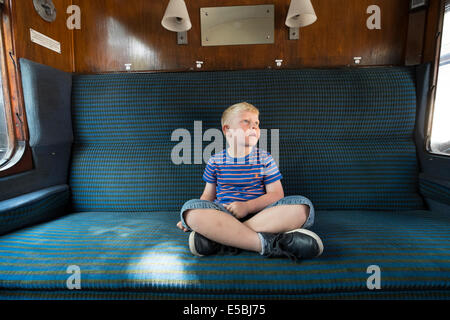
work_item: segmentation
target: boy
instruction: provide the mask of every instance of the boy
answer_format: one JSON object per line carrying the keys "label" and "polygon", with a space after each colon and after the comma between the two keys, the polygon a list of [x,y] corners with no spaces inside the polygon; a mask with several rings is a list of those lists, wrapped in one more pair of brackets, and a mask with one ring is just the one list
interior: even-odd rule
{"label": "boy", "polygon": [[185,232],[191,231],[189,238],[189,247],[192,254],[199,256],[235,251],[239,249],[254,251],[268,257],[288,257],[295,260],[317,257],[323,252],[323,244],[318,235],[309,230],[304,229],[312,226],[314,221],[314,209],[310,200],[302,196],[285,196],[280,180],[282,177],[270,153],[255,147],[260,137],[259,118],[259,110],[251,104],[244,102],[231,106],[225,110],[222,116],[222,130],[226,138],[228,147],[210,158],[203,175],[206,186],[200,199],[193,199],[186,202],[181,209],[181,221],[176,225]]}

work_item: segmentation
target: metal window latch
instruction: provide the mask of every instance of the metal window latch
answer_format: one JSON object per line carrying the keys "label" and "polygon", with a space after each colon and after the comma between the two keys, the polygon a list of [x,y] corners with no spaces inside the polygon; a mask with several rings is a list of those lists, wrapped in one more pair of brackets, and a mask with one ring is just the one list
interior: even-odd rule
{"label": "metal window latch", "polygon": [[12,61],[15,68],[17,68],[16,62],[14,56],[12,52],[10,50],[9,55]]}
{"label": "metal window latch", "polygon": [[21,125],[23,125],[23,121],[20,114],[17,112],[16,113],[17,119],[18,119]]}

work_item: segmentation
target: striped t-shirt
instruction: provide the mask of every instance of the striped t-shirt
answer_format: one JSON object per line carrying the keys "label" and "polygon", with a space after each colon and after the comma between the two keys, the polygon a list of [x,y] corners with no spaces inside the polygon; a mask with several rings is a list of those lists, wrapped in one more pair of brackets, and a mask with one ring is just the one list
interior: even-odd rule
{"label": "striped t-shirt", "polygon": [[216,196],[215,203],[227,204],[236,201],[245,201],[257,198],[265,194],[265,185],[272,183],[283,178],[272,156],[267,151],[254,147],[251,152],[247,156],[239,158],[230,157],[226,149],[212,156],[208,162],[203,175],[203,180],[206,182],[216,184]]}

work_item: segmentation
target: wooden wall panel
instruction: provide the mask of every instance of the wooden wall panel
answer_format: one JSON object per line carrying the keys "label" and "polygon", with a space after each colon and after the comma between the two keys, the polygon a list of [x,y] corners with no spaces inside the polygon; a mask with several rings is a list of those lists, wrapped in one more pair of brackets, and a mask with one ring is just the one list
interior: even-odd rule
{"label": "wooden wall panel", "polygon": [[411,12],[409,18],[408,29],[408,33],[406,45],[405,60],[405,65],[412,65],[421,64],[423,57],[423,53],[425,28],[427,16],[427,10],[423,9],[416,12]]}
{"label": "wooden wall panel", "polygon": [[[71,73],[74,69],[73,60],[73,32],[67,28],[66,21],[68,16],[66,13],[67,7],[72,4],[72,0],[54,0],[53,2],[57,11],[57,16],[55,21],[50,23],[42,19],[35,10],[32,0],[10,0],[12,7],[12,21],[14,36],[14,40],[15,54],[16,58],[25,58],[60,69]],[[31,28],[61,43],[61,54],[50,50],[34,43],[30,39],[30,28]]]}
{"label": "wooden wall panel", "polygon": [[427,18],[425,30],[424,45],[423,57],[422,62],[434,62],[436,51],[437,38],[437,34],[439,30],[439,23],[441,11],[443,4],[441,0],[431,0],[429,6],[427,13]]}
{"label": "wooden wall panel", "polygon": [[[203,70],[257,69],[271,67],[276,68],[275,59],[283,59],[283,68],[314,67],[328,67],[354,65],[353,57],[362,56],[361,65],[402,65],[404,61],[409,12],[408,7],[409,0],[312,0],[318,19],[314,24],[301,29],[300,40],[288,40],[288,29],[284,24],[290,0],[269,1],[265,0],[226,0],[222,1],[200,0],[186,0],[187,5],[193,27],[188,32],[188,46],[176,45],[176,34],[166,30],[160,25],[168,0],[160,1],[136,0],[72,0],[81,7],[82,17],[81,30],[74,30],[75,71],[80,72],[100,72],[125,71],[125,63],[132,63],[132,71],[171,70],[195,70],[195,60],[204,61]],[[268,4],[275,3],[275,44],[245,45],[201,47],[199,11],[200,7]],[[370,5],[378,5],[381,9],[381,30],[369,30],[366,26],[366,20],[370,15],[365,12]]]}

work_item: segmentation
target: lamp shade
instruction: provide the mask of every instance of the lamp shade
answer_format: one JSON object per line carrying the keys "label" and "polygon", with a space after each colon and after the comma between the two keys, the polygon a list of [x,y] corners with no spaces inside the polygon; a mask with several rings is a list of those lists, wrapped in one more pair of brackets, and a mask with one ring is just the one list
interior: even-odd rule
{"label": "lamp shade", "polygon": [[162,26],[168,30],[176,32],[181,32],[188,31],[192,26],[187,9],[185,2],[182,0],[170,0],[165,12],[164,16],[161,22]]}
{"label": "lamp shade", "polygon": [[314,23],[317,19],[315,12],[310,0],[291,0],[289,9],[285,23],[287,27],[296,28],[303,27]]}

